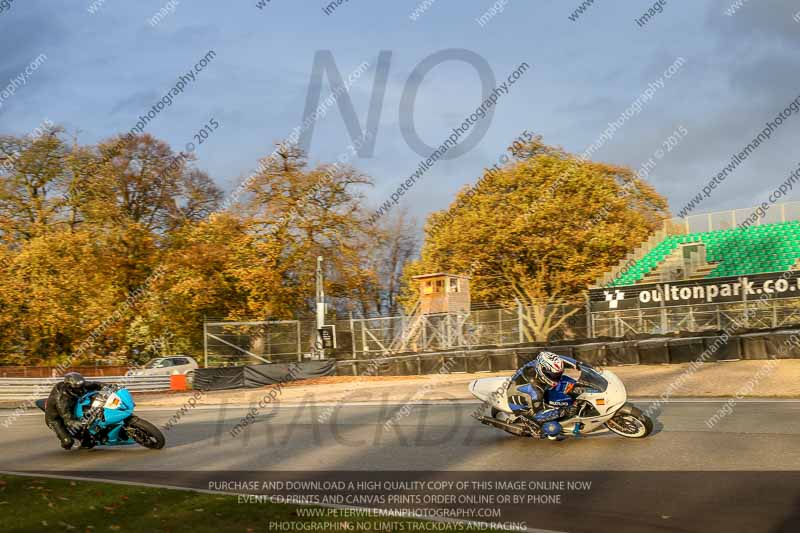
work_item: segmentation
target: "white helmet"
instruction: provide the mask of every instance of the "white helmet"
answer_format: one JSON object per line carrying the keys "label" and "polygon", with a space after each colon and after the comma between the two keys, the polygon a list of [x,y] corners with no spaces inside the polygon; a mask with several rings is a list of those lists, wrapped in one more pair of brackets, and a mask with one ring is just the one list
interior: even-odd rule
{"label": "white helmet", "polygon": [[555,387],[560,381],[564,371],[564,361],[555,353],[543,351],[539,354],[536,360],[535,371],[538,379],[551,387]]}

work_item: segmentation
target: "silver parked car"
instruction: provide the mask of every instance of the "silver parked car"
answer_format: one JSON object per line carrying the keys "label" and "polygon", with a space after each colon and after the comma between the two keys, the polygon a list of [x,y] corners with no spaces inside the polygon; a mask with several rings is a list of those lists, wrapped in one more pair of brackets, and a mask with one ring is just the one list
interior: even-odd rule
{"label": "silver parked car", "polygon": [[131,373],[134,375],[145,376],[154,376],[180,374],[185,374],[199,367],[198,363],[191,357],[180,355],[174,355],[152,359],[140,368]]}

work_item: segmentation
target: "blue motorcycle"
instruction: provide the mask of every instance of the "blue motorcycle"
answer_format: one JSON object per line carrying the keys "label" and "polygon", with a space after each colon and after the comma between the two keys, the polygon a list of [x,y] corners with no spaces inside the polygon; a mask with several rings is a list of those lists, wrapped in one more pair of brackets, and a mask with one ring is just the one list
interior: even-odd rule
{"label": "blue motorcycle", "polygon": [[[90,437],[90,441],[95,445],[115,446],[120,445],[139,444],[150,449],[162,449],[165,444],[165,438],[161,431],[153,424],[133,415],[135,403],[129,391],[123,387],[111,385],[96,391],[89,392],[78,399],[74,408],[74,414],[82,423],[83,429]],[[46,407],[46,399],[40,399],[35,402],[38,407],[44,411]],[[77,440],[86,440],[86,435],[70,431]]]}

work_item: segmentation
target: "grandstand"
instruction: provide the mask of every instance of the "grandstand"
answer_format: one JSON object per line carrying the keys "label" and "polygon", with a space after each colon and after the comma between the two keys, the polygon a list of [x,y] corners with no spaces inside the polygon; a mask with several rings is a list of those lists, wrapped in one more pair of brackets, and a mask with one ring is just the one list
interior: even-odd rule
{"label": "grandstand", "polygon": [[[800,255],[800,221],[791,221],[744,228],[737,228],[707,232],[668,236],[633,266],[614,280],[610,286],[620,286],[653,281],[661,267],[684,263],[685,253],[685,245],[700,244],[695,248],[698,252],[705,251],[705,258],[698,258],[698,266],[703,278],[751,275],[756,273],[777,272],[794,269]],[[703,262],[711,267],[706,271],[702,269]],[[682,261],[669,261],[676,258]]]}
{"label": "grandstand", "polygon": [[721,212],[665,221],[664,227],[597,282],[590,292],[592,332],[596,335],[622,336],[628,333],[663,333],[723,328],[731,324],[749,327],[778,327],[791,323],[800,323],[800,286],[797,279],[800,268],[800,202]]}

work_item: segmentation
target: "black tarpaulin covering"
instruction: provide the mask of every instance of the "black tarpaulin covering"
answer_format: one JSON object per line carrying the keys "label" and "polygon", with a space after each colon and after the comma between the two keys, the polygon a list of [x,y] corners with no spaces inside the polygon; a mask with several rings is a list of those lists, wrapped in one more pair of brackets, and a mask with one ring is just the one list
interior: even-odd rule
{"label": "black tarpaulin covering", "polygon": [[[521,351],[517,351],[517,364],[521,367],[528,363],[536,358],[538,351],[531,351],[527,352]],[[516,368],[513,369],[516,370]]]}
{"label": "black tarpaulin covering", "polygon": [[210,390],[221,390],[243,388],[243,377],[242,367],[225,367],[223,368],[208,368],[198,369],[194,371],[193,386],[194,389]]}
{"label": "black tarpaulin covering", "polygon": [[639,364],[639,358],[638,347],[635,341],[622,341],[620,342],[611,342],[606,345],[606,359],[608,365],[614,365]]}
{"label": "black tarpaulin covering", "polygon": [[345,361],[337,365],[336,373],[340,376],[358,376],[357,367],[357,363],[349,361]]}
{"label": "black tarpaulin covering", "polygon": [[772,332],[765,340],[768,354],[773,357],[780,359],[800,358],[800,347],[797,342],[798,336],[797,331],[785,330]]}
{"label": "black tarpaulin covering", "polygon": [[212,368],[198,369],[194,371],[194,388],[206,390],[223,390],[243,388],[253,388],[271,385],[281,382],[315,378],[335,374],[336,360],[326,360],[324,361],[312,361],[286,364],[280,363],[244,366],[240,367]]}
{"label": "black tarpaulin covering", "polygon": [[492,354],[489,357],[489,362],[490,366],[489,371],[493,372],[518,368],[517,364],[515,362],[515,354],[506,352],[502,353]]}
{"label": "black tarpaulin covering", "polygon": [[739,337],[729,336],[730,337],[718,336],[704,338],[705,348],[705,361],[728,361],[741,359],[741,343]]}
{"label": "black tarpaulin covering", "polygon": [[744,359],[753,359],[757,360],[762,359],[767,359],[769,355],[767,348],[767,341],[769,334],[763,333],[752,333],[740,336],[742,348],[742,355]]}
{"label": "black tarpaulin covering", "polygon": [[388,358],[383,358],[375,357],[377,358],[356,361],[356,371],[357,375],[377,376],[386,375],[387,369],[390,365]]}
{"label": "black tarpaulin covering", "polygon": [[415,375],[419,374],[419,362],[417,358],[408,358],[400,361],[399,365],[399,369],[400,375],[408,376]]}
{"label": "black tarpaulin covering", "polygon": [[[574,347],[570,345],[571,346],[555,346],[548,348],[546,347],[541,349],[550,351],[558,355],[574,358]],[[531,360],[535,358],[538,352],[532,354]]]}
{"label": "black tarpaulin covering", "polygon": [[663,338],[656,338],[658,339],[640,340],[638,344],[639,359],[641,364],[656,364],[669,363],[669,354],[667,346],[667,339]]}
{"label": "black tarpaulin covering", "polygon": [[[595,366],[634,364],[652,365],[749,359],[786,358],[800,358],[800,329],[778,329],[774,330],[744,330],[733,336],[724,331],[710,331],[657,336],[623,340],[607,338],[601,338],[575,344],[557,343],[550,345],[527,343],[514,349],[504,348],[482,348],[471,351],[445,351],[434,353],[423,353],[411,356],[386,357],[381,360],[380,372],[364,372],[370,361],[358,361],[356,371],[358,375],[395,375],[436,374],[444,371],[449,373],[490,371],[495,372],[512,371],[532,360],[543,350],[575,358]],[[345,360],[340,367],[340,374],[353,375],[354,364]]]}
{"label": "black tarpaulin covering", "polygon": [[443,357],[436,355],[429,355],[429,356],[421,358],[421,366],[422,374],[432,374],[438,371],[441,367],[443,363]]}
{"label": "black tarpaulin covering", "polygon": [[389,358],[388,364],[385,368],[385,371],[380,375],[389,376],[397,376],[404,375],[406,359],[394,358]]}
{"label": "black tarpaulin covering", "polygon": [[244,387],[252,388],[290,381],[316,378],[335,374],[336,360],[324,360],[322,361],[312,361],[296,363],[278,363],[246,366],[242,368],[244,375]]}
{"label": "black tarpaulin covering", "polygon": [[606,349],[604,343],[589,343],[591,344],[578,345],[573,348],[573,355],[575,359],[582,361],[595,366],[601,366],[606,364]]}
{"label": "black tarpaulin covering", "polygon": [[703,354],[705,350],[705,345],[704,338],[700,337],[692,338],[670,339],[668,343],[669,359],[669,363],[688,363],[699,359]]}
{"label": "black tarpaulin covering", "polygon": [[486,372],[491,370],[491,362],[489,357],[485,354],[481,354],[473,357],[468,357],[465,359],[466,367],[466,371],[469,373]]}
{"label": "black tarpaulin covering", "polygon": [[436,372],[449,373],[461,373],[467,371],[467,367],[466,360],[464,356],[459,355],[457,356],[449,357],[445,357],[442,363],[442,368]]}

